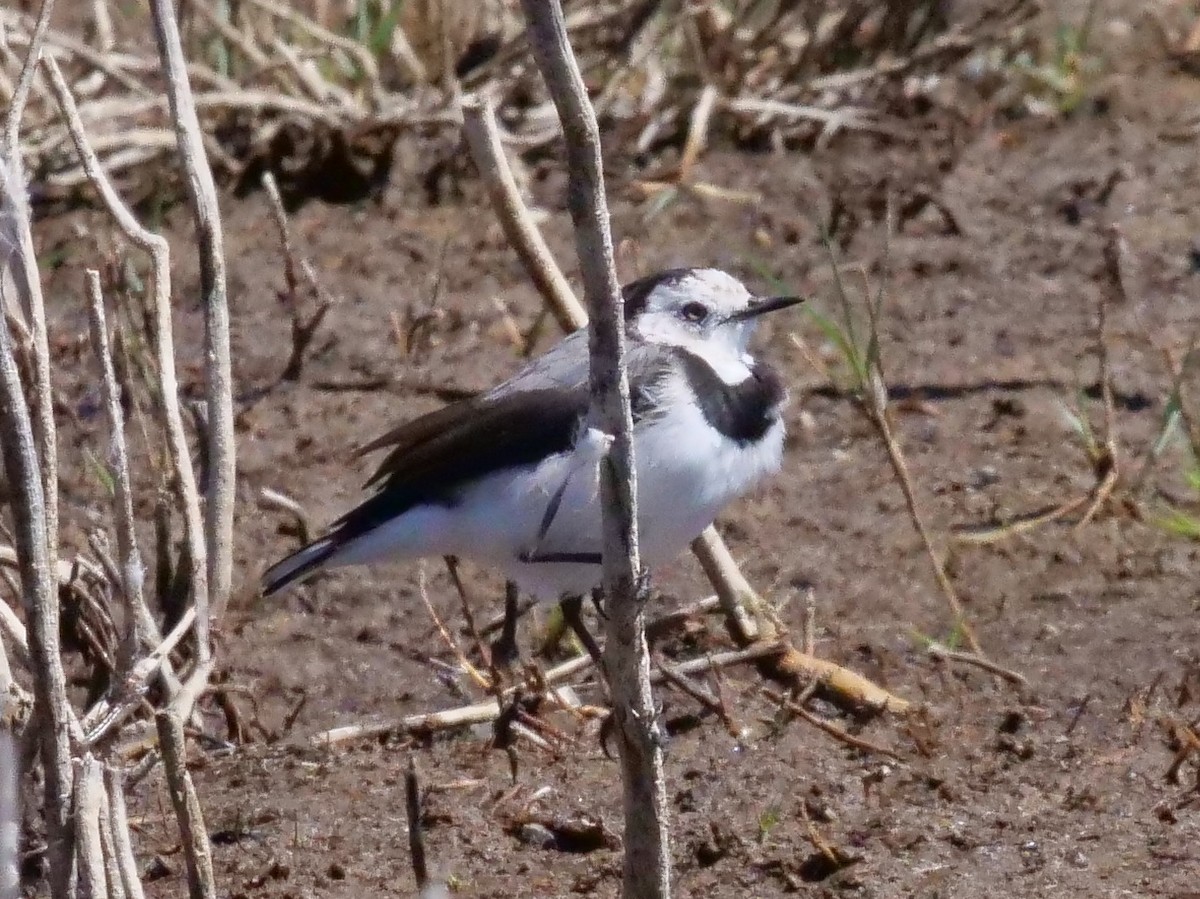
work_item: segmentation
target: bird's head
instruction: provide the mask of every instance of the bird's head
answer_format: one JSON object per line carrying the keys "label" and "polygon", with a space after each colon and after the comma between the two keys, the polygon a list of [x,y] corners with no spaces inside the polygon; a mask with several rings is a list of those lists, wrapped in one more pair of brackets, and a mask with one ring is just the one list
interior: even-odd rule
{"label": "bird's head", "polygon": [[728,352],[739,357],[745,353],[760,316],[802,302],[800,297],[757,297],[733,276],[717,269],[683,268],[669,270],[640,279],[623,288],[627,327],[640,338],[649,342],[683,347],[705,355],[714,352]]}

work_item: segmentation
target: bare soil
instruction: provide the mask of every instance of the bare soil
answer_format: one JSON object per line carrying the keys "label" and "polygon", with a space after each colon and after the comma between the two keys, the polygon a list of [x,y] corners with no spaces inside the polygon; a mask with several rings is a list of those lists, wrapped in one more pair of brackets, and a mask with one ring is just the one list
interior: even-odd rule
{"label": "bare soil", "polygon": [[[817,653],[860,671],[923,707],[918,717],[853,719],[817,704],[855,734],[899,752],[899,762],[854,751],[799,721],[771,729],[772,708],[753,669],[725,671],[721,688],[747,738],[739,740],[680,693],[661,694],[674,733],[667,757],[678,896],[1194,897],[1200,895],[1200,786],[1195,758],[1167,779],[1176,750],[1159,716],[1200,716],[1200,548],[1112,506],[1080,529],[1065,520],[990,546],[956,549],[950,567],[988,656],[1025,674],[1030,688],[1020,691],[976,669],[938,664],[924,652],[926,638],[953,639],[950,617],[881,446],[850,398],[831,389],[789,338],[794,331],[819,348],[814,324],[801,314],[767,324],[758,345],[792,385],[784,472],[719,523],[746,571],[798,633],[807,590],[817,599]],[[259,572],[296,545],[284,514],[260,507],[262,487],[298,497],[315,527],[354,504],[371,462],[350,460],[349,450],[404,418],[435,408],[449,392],[481,390],[522,364],[500,305],[522,331],[533,326],[541,307],[471,175],[452,171],[430,190],[433,155],[455,150],[416,143],[401,145],[386,194],[356,208],[307,203],[292,218],[297,242],[337,299],[297,380],[280,381],[291,344],[280,251],[261,194],[223,202],[238,395],[239,487],[235,600],[220,628],[222,675],[244,717],[262,725],[232,751],[196,751],[194,774],[206,809],[221,896],[263,897],[412,895],[402,775],[414,755],[427,788],[427,842],[433,869],[459,896],[617,896],[621,855],[602,840],[535,845],[521,838],[522,815],[620,825],[618,772],[589,726],[552,716],[576,741],[559,754],[520,745],[516,788],[504,752],[488,751],[486,727],[414,741],[364,740],[317,749],[309,738],[330,728],[460,705],[481,695],[459,675],[420,598],[415,566],[344,571],[267,601],[256,595]],[[1162,420],[1168,378],[1159,347],[1179,348],[1200,322],[1195,296],[1200,172],[1194,136],[1178,137],[1200,97],[1200,81],[1174,68],[1139,29],[1111,40],[1120,65],[1100,102],[1064,120],[994,120],[966,129],[928,117],[911,144],[848,133],[816,152],[745,154],[716,145],[702,158],[696,178],[763,197],[755,204],[681,198],[652,219],[630,184],[639,172],[610,135],[610,183],[617,239],[634,242],[624,275],[680,263],[723,266],[766,290],[760,267],[832,310],[831,267],[812,221],[839,204],[858,222],[842,251],[849,287],[885,284],[884,354],[901,439],[934,533],[1032,511],[1085,494],[1095,479],[1060,406],[1096,380],[1095,319],[1103,283],[1101,226],[1119,221],[1127,238],[1128,301],[1111,309],[1111,349],[1122,465],[1134,472]],[[63,394],[78,415],[79,439],[65,441],[66,516],[79,519],[102,500],[83,448],[101,446],[99,418],[87,412],[96,388],[83,363]],[[91,244],[51,220],[61,264],[52,283],[52,334],[64,358],[87,328],[79,297]],[[153,896],[183,896],[182,862],[162,792],[145,787],[130,800],[143,854],[158,857]],[[187,210],[177,206],[165,218],[176,249],[180,339],[200,328]],[[534,169],[534,194],[550,214],[544,226],[561,260],[574,259],[560,164],[548,159]],[[888,190],[901,200],[926,190],[950,209],[960,232],[930,206],[905,221],[885,249],[883,211]],[[694,561],[655,573],[663,610],[707,592]],[[440,564],[427,565],[428,596],[458,634],[459,602]],[[679,658],[726,646],[717,626],[670,639],[659,650]],[[467,566],[479,616],[499,611],[500,582]],[[1155,480],[1180,500],[1180,457],[1170,450]],[[815,848],[812,833],[853,861],[838,870]],[[200,395],[197,358],[180,371],[187,390]],[[1116,169],[1123,177],[1105,203],[1092,200]],[[211,732],[224,736],[222,715],[210,708]],[[532,649],[541,617],[521,633]],[[538,348],[557,338],[546,321]]]}

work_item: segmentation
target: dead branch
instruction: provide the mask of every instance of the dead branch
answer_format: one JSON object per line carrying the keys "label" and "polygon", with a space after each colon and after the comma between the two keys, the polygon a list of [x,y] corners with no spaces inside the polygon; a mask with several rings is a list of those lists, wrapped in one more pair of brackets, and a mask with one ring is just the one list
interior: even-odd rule
{"label": "dead branch", "polygon": [[644,612],[646,593],[638,548],[636,475],[634,465],[633,427],[628,378],[624,361],[624,310],[615,268],[597,123],[568,36],[559,0],[523,0],[532,48],[565,132],[568,196],[584,290],[590,315],[590,387],[592,414],[612,443],[601,461],[601,490],[603,545],[603,583],[608,605],[605,669],[613,701],[624,788],[625,830],[624,895],[632,899],[658,899],[669,896],[671,867],[665,779],[662,764],[663,737],[659,733],[651,684]]}
{"label": "dead branch", "polygon": [[109,813],[114,845],[114,852],[121,883],[127,899],[144,899],[144,894],[136,861],[132,848],[128,819],[125,802],[125,779],[122,770],[110,765],[105,771],[105,783],[109,797]]}
{"label": "dead branch", "polygon": [[82,899],[108,899],[109,895],[100,826],[103,785],[100,762],[88,753],[77,765],[76,792],[74,818],[77,852],[77,861]]}
{"label": "dead branch", "polygon": [[587,324],[587,312],[579,302],[549,249],[521,196],[501,142],[493,107],[488,99],[468,98],[462,104],[464,134],[474,162],[482,178],[507,239],[517,253],[534,283],[564,331],[572,331]]}
{"label": "dead branch", "polygon": [[124,415],[108,337],[104,305],[99,272],[88,269],[87,274],[91,336],[94,351],[101,369],[101,382],[111,436],[111,464],[115,488],[114,505],[122,591],[126,607],[125,667],[129,666],[140,650],[151,645],[159,639],[158,628],[145,601],[143,585],[145,575],[136,534],[129,462],[124,433]]}
{"label": "dead branch", "polygon": [[171,0],[151,0],[151,8],[179,149],[198,234],[200,281],[204,311],[209,473],[205,503],[208,580],[204,604],[197,602],[197,632],[201,662],[209,655],[209,615],[221,615],[228,599],[232,577],[232,539],[236,468],[228,308],[222,231],[217,196],[188,76],[175,13]]}
{"label": "dead branch", "polygon": [[[0,316],[0,438],[8,482],[16,494],[11,504],[24,602],[30,627],[30,646],[45,783],[45,816],[48,833],[51,893],[54,899],[70,899],[72,846],[70,818],[73,776],[69,742],[71,715],[60,652],[57,580],[48,534],[45,498],[30,413],[13,350],[13,342],[7,316]],[[36,279],[37,263],[19,236],[29,228],[25,188],[19,166],[11,168],[7,160],[0,159],[0,247],[11,248],[25,274],[25,285]],[[40,402],[50,409],[51,396],[45,394]]]}
{"label": "dead branch", "polygon": [[116,192],[89,145],[74,99],[58,67],[48,56],[43,63],[88,178],[123,232],[133,244],[151,257],[155,321],[156,356],[159,369],[160,397],[169,453],[183,510],[185,539],[187,543],[191,592],[197,612],[197,646],[209,646],[207,553],[197,485],[180,408],[174,355],[169,247],[164,238],[144,228]]}
{"label": "dead branch", "polygon": [[932,642],[927,648],[927,653],[933,658],[943,661],[949,661],[976,667],[996,675],[1013,684],[1023,687],[1028,687],[1028,679],[1019,672],[1009,669],[976,654],[953,650],[937,642]]}
{"label": "dead branch", "polygon": [[20,899],[20,768],[16,737],[18,711],[16,707],[16,692],[4,646],[4,641],[0,639],[0,899]]}
{"label": "dead branch", "polygon": [[184,857],[188,872],[189,896],[193,899],[215,899],[216,892],[212,865],[211,846],[196,791],[186,765],[186,744],[182,720],[176,710],[169,708],[156,712],[155,719],[168,787],[180,830]]}

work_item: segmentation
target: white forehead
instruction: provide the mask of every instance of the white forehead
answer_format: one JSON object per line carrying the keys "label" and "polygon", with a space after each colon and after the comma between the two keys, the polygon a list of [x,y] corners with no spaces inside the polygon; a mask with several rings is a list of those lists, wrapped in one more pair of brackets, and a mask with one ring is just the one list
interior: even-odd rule
{"label": "white forehead", "polygon": [[718,269],[693,269],[678,277],[667,279],[655,286],[647,299],[646,309],[651,312],[677,309],[685,303],[699,301],[717,312],[732,312],[745,308],[751,300],[751,295],[742,283],[732,276]]}

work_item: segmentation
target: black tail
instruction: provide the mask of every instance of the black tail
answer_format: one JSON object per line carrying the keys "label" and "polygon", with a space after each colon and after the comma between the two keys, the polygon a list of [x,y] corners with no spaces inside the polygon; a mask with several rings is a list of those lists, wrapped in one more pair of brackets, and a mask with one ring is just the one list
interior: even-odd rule
{"label": "black tail", "polygon": [[262,576],[262,595],[268,597],[283,589],[292,583],[302,581],[316,572],[325,564],[338,548],[339,543],[329,535],[313,542],[270,567]]}

